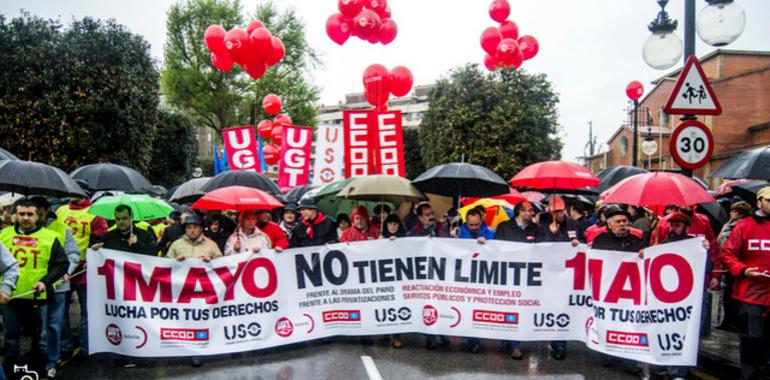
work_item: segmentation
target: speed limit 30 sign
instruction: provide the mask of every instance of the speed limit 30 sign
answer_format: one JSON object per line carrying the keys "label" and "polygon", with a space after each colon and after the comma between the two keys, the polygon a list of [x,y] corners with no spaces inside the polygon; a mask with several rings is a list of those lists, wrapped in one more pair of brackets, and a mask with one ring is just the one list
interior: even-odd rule
{"label": "speed limit 30 sign", "polygon": [[672,134],[669,147],[672,157],[677,164],[683,168],[693,170],[702,167],[710,160],[714,147],[714,143],[712,133],[706,125],[696,120],[688,120],[679,125]]}

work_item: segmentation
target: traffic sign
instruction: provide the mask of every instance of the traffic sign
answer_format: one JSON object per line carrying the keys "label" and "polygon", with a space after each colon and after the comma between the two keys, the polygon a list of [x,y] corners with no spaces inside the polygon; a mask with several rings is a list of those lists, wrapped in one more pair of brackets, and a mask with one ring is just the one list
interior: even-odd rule
{"label": "traffic sign", "polygon": [[665,113],[672,114],[715,115],[721,114],[722,110],[721,106],[710,85],[697,58],[694,55],[689,57],[677,81],[664,109]]}
{"label": "traffic sign", "polygon": [[713,135],[706,125],[696,120],[688,120],[679,125],[672,134],[670,141],[670,152],[675,162],[683,168],[693,170],[704,166],[711,158],[714,148]]}

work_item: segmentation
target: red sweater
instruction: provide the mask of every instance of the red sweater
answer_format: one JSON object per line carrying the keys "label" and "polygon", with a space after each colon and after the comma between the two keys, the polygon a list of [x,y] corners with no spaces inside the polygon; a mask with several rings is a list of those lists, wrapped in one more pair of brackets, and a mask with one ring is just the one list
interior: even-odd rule
{"label": "red sweater", "polygon": [[286,235],[279,225],[269,220],[264,226],[259,226],[259,229],[267,235],[271,240],[273,248],[278,247],[283,249],[287,249],[289,245],[289,241]]}
{"label": "red sweater", "polygon": [[745,303],[770,306],[770,279],[763,277],[747,278],[743,273],[745,269],[756,267],[760,271],[770,271],[770,219],[754,216],[741,219],[733,229],[728,239],[723,246],[721,252],[721,257],[734,279],[733,291],[732,295],[734,299]]}
{"label": "red sweater", "polygon": [[355,226],[351,226],[343,232],[339,240],[341,242],[350,242],[368,240],[376,240],[379,236],[379,230],[376,229],[370,226],[366,231],[362,232],[357,228]]}

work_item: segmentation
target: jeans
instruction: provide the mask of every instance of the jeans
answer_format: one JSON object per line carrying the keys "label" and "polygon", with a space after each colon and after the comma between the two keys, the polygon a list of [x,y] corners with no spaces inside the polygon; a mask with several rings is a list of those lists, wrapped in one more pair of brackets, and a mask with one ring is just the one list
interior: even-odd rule
{"label": "jeans", "polygon": [[766,309],[764,306],[744,303],[740,302],[739,311],[740,351],[740,361],[742,378],[747,379],[760,379],[760,368],[765,364],[768,351],[768,347],[770,339],[770,317],[762,316]]}
{"label": "jeans", "polygon": [[55,368],[60,358],[61,350],[61,342],[63,322],[66,306],[66,292],[53,293],[53,296],[49,297],[47,320],[47,360],[46,369]]}
{"label": "jeans", "polygon": [[69,308],[71,304],[71,297],[74,290],[69,291],[65,292],[65,296],[63,313],[62,317],[60,333],[60,353],[64,352],[65,353],[72,351],[77,345],[73,340],[70,321]]}
{"label": "jeans", "polygon": [[32,330],[32,350],[38,351],[32,358],[46,358],[45,351],[47,305],[43,304],[34,305],[32,302],[28,302],[24,300],[17,300],[8,304],[2,305],[2,312],[4,323],[5,343],[4,364],[5,368],[13,368],[13,365],[22,365],[21,360],[21,348],[20,341],[23,325],[31,324]]}
{"label": "jeans", "polygon": [[76,286],[75,290],[77,293],[81,311],[81,318],[79,326],[79,332],[78,334],[79,342],[82,352],[87,355],[89,351],[88,348],[88,316],[86,292],[86,286]]}

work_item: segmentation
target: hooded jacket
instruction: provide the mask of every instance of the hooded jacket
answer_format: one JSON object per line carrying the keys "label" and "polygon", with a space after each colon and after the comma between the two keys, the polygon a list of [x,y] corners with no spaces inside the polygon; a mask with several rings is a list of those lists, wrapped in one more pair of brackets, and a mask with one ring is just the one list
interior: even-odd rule
{"label": "hooded jacket", "polygon": [[357,215],[367,221],[367,228],[363,231],[358,229],[354,224],[344,231],[339,240],[341,242],[348,242],[368,240],[374,240],[378,238],[380,233],[379,229],[373,227],[369,220],[368,212],[364,206],[357,206],[353,211],[350,216],[351,221],[354,221]]}
{"label": "hooded jacket", "polygon": [[770,306],[770,278],[764,277],[749,278],[745,276],[745,269],[757,267],[759,271],[770,271],[770,217],[753,215],[739,221],[734,228],[721,250],[721,258],[731,274],[734,278],[732,297],[739,301],[750,304]]}

